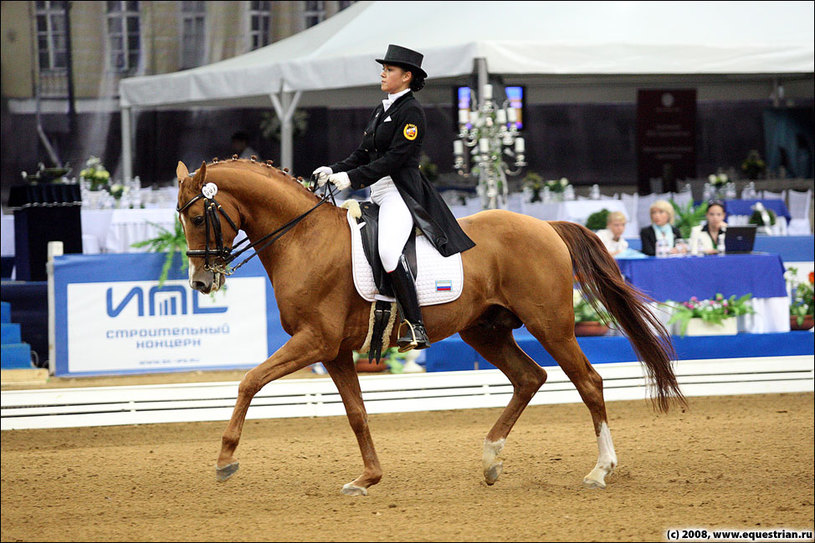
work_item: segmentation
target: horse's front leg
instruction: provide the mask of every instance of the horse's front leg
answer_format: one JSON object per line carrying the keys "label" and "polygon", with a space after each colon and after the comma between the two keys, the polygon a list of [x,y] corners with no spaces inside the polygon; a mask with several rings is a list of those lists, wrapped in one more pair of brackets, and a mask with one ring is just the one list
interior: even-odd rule
{"label": "horse's front leg", "polygon": [[367,488],[379,482],[382,476],[382,472],[370,433],[357,372],[353,362],[353,354],[349,351],[343,351],[335,360],[325,363],[326,369],[334,382],[341,396],[349,422],[356,436],[360,449],[364,465],[363,473],[355,480],[344,485],[341,492],[348,495],[368,495]]}
{"label": "horse's front leg", "polygon": [[231,418],[223,435],[221,449],[216,465],[216,476],[219,481],[225,481],[238,470],[239,465],[233,456],[239,443],[247,412],[252,399],[267,383],[305,367],[326,357],[325,349],[320,349],[326,342],[318,340],[310,332],[301,332],[294,335],[267,360],[246,373],[239,385],[237,400]]}

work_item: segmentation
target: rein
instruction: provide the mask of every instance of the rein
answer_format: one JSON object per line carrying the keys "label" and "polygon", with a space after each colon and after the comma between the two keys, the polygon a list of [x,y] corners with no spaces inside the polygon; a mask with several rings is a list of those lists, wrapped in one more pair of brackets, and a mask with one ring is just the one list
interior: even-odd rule
{"label": "rein", "polygon": [[[316,205],[272,232],[238,250],[237,248],[250,240],[247,236],[232,247],[225,247],[218,213],[222,215],[237,234],[239,229],[215,198],[217,187],[211,183],[207,183],[202,187],[202,191],[182,206],[176,208],[179,214],[186,210],[193,204],[199,200],[204,199],[205,243],[205,250],[186,250],[187,257],[203,257],[205,261],[204,270],[229,276],[281,237],[320,206],[329,201],[336,205],[332,183],[326,183],[327,189]],[[254,253],[247,257],[236,266],[229,269],[228,265],[249,249],[255,249]],[[210,249],[210,228],[212,228],[215,238],[216,248]],[[221,259],[220,263],[210,263],[210,256]]]}

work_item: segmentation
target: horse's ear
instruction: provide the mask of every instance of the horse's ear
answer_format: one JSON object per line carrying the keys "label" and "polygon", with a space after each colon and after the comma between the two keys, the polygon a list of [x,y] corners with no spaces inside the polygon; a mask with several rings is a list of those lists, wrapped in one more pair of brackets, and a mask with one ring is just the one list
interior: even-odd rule
{"label": "horse's ear", "polygon": [[203,161],[201,167],[196,171],[192,180],[193,190],[200,190],[203,186],[205,182],[206,174],[206,163],[207,162]]}
{"label": "horse's ear", "polygon": [[189,175],[188,169],[185,164],[181,161],[179,161],[177,167],[176,173],[179,183],[183,183]]}
{"label": "horse's ear", "polygon": [[179,182],[183,182],[189,175],[188,169],[182,161],[178,161],[176,172],[177,177]]}

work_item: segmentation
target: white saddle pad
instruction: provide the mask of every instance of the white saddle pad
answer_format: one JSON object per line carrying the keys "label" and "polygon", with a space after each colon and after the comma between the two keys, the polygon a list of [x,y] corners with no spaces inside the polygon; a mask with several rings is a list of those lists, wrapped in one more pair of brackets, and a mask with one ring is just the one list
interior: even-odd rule
{"label": "white saddle pad", "polygon": [[[463,270],[460,253],[443,258],[422,234],[416,238],[417,265],[416,289],[420,306],[441,304],[456,300],[461,294],[463,286]],[[374,281],[372,269],[365,256],[360,229],[364,223],[358,224],[349,212],[347,218],[352,234],[352,266],[355,287],[362,298],[371,302],[378,300],[394,301],[394,298],[379,294]]]}

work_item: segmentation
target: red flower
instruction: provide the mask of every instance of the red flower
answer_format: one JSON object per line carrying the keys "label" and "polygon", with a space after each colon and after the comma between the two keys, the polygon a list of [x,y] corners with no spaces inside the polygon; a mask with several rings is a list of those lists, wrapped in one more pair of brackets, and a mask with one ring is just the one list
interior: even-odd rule
{"label": "red flower", "polygon": [[811,284],[815,284],[815,271],[811,272],[810,272],[808,276],[809,281]]}

